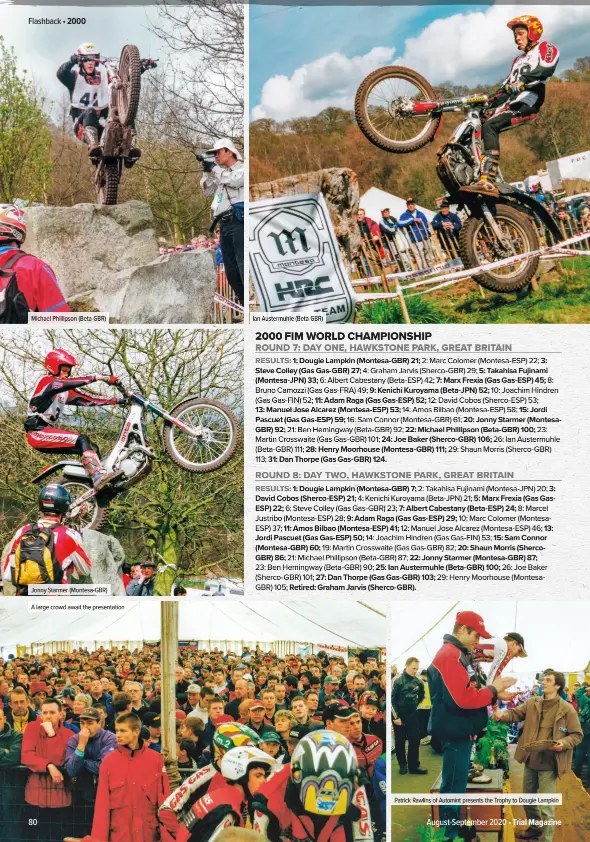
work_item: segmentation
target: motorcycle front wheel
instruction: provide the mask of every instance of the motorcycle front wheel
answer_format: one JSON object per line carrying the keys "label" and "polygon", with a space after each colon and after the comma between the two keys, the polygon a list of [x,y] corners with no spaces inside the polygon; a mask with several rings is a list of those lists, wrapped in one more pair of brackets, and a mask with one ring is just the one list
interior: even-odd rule
{"label": "motorcycle front wheel", "polygon": [[183,469],[193,472],[206,472],[214,470],[225,464],[233,455],[239,443],[240,430],[237,418],[223,403],[215,400],[192,398],[181,403],[170,414],[190,428],[191,432],[186,432],[167,420],[164,425],[163,436],[165,448],[172,460]]}
{"label": "motorcycle front wheel", "polygon": [[[69,527],[79,531],[85,528],[99,530],[105,519],[107,511],[105,507],[100,506],[97,500],[96,495],[83,503],[79,512],[74,516],[66,515],[64,519],[64,524]],[[72,499],[72,505],[70,511],[75,505],[76,499],[92,488],[92,482],[81,479],[75,480],[62,477],[55,483],[67,489]]]}
{"label": "motorcycle front wheel", "polygon": [[[517,256],[539,249],[538,234],[528,216],[508,205],[497,205],[495,220],[504,237],[504,242],[500,242],[488,222],[485,218],[468,217],[459,234],[459,250],[461,258],[466,268],[477,268],[509,256]],[[509,265],[475,275],[474,281],[493,292],[515,292],[526,286],[532,279],[539,266],[539,255],[516,261]]]}
{"label": "motorcycle front wheel", "polygon": [[118,189],[120,177],[120,164],[117,158],[103,160],[99,163],[96,178],[97,192],[98,200],[101,205],[116,205],[118,197]]}
{"label": "motorcycle front wheel", "polygon": [[419,150],[433,140],[442,120],[442,112],[427,111],[422,115],[412,114],[409,110],[413,102],[436,102],[436,96],[430,83],[422,76],[409,68],[394,66],[389,66],[375,70],[365,78],[359,87],[355,99],[355,116],[360,129],[368,140],[381,149],[395,153],[409,153]]}
{"label": "motorcycle front wheel", "polygon": [[133,127],[137,114],[140,99],[141,81],[141,62],[139,50],[136,45],[127,45],[123,47],[119,64],[119,74],[121,86],[117,91],[117,99],[119,118],[122,125]]}

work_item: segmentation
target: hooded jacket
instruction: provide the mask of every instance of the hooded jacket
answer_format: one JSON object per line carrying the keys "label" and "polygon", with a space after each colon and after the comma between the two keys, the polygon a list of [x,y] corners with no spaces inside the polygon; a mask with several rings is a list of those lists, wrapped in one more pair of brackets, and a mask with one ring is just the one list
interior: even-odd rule
{"label": "hooded jacket", "polygon": [[136,751],[119,745],[115,751],[106,755],[100,767],[97,794],[91,835],[96,839],[112,842],[160,842],[160,828],[157,816],[158,809],[170,793],[169,785],[162,757],[159,753],[148,749],[142,741]]}
{"label": "hooded jacket", "polygon": [[488,721],[487,707],[497,701],[497,690],[493,687],[478,689],[476,675],[467,650],[454,635],[446,634],[443,645],[436,654],[427,672],[432,707],[429,725],[429,734],[443,742],[473,739],[485,728]]}

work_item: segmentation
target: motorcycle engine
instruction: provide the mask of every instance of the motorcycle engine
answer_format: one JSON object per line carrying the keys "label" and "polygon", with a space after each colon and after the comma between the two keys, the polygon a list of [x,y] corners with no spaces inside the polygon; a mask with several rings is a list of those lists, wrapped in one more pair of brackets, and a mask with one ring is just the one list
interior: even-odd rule
{"label": "motorcycle engine", "polygon": [[146,456],[140,451],[133,451],[128,453],[126,457],[119,463],[119,467],[123,470],[126,478],[129,479],[135,476],[140,469],[143,468],[146,462]]}
{"label": "motorcycle engine", "polygon": [[462,146],[458,144],[447,144],[439,156],[439,160],[437,170],[439,177],[449,192],[452,193],[464,186],[471,184],[475,179],[475,164],[469,152]]}

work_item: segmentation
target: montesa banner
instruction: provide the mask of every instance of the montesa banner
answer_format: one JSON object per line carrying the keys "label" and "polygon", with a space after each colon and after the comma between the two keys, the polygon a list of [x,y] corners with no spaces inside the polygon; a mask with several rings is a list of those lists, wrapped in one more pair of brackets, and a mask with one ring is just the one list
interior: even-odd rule
{"label": "montesa banner", "polygon": [[251,272],[261,310],[275,314],[292,312],[325,313],[327,322],[345,322],[353,320],[355,296],[343,262],[323,195],[318,193],[286,196],[252,202],[249,207],[249,247]]}

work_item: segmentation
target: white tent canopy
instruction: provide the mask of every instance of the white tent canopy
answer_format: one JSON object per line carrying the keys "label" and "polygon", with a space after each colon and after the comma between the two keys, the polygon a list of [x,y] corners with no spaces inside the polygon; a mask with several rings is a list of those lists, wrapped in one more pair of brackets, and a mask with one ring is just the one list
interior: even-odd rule
{"label": "white tent canopy", "polygon": [[528,657],[513,659],[504,671],[504,675],[514,675],[530,681],[536,673],[551,668],[567,673],[584,671],[590,661],[590,617],[584,602],[543,602],[530,601],[472,601],[460,602],[440,601],[396,604],[393,612],[391,661],[402,671],[406,658],[413,656],[419,659],[421,669],[427,667],[442,644],[444,634],[452,634],[455,617],[458,611],[476,611],[484,620],[486,629],[495,637],[502,638],[508,633],[517,632],[523,636]]}
{"label": "white tent canopy", "polygon": [[[365,210],[368,217],[378,223],[380,222],[382,209],[389,207],[391,214],[399,219],[402,213],[406,211],[406,200],[380,189],[375,187],[371,187],[363,195],[360,200],[359,207]],[[417,204],[417,209],[423,212],[430,222],[436,213]]]}
{"label": "white tent canopy", "polygon": [[[286,602],[241,600],[220,597],[196,601],[179,600],[179,641],[214,641],[253,641],[262,644],[285,640],[317,645],[379,647],[386,646],[385,604],[353,601],[342,602],[325,600],[321,603],[295,600]],[[0,652],[4,655],[20,646],[56,641],[103,642],[126,641],[158,641],[160,637],[160,601],[155,599],[94,601],[66,600],[28,600],[13,598],[0,601]],[[40,609],[31,611],[27,603]]]}

